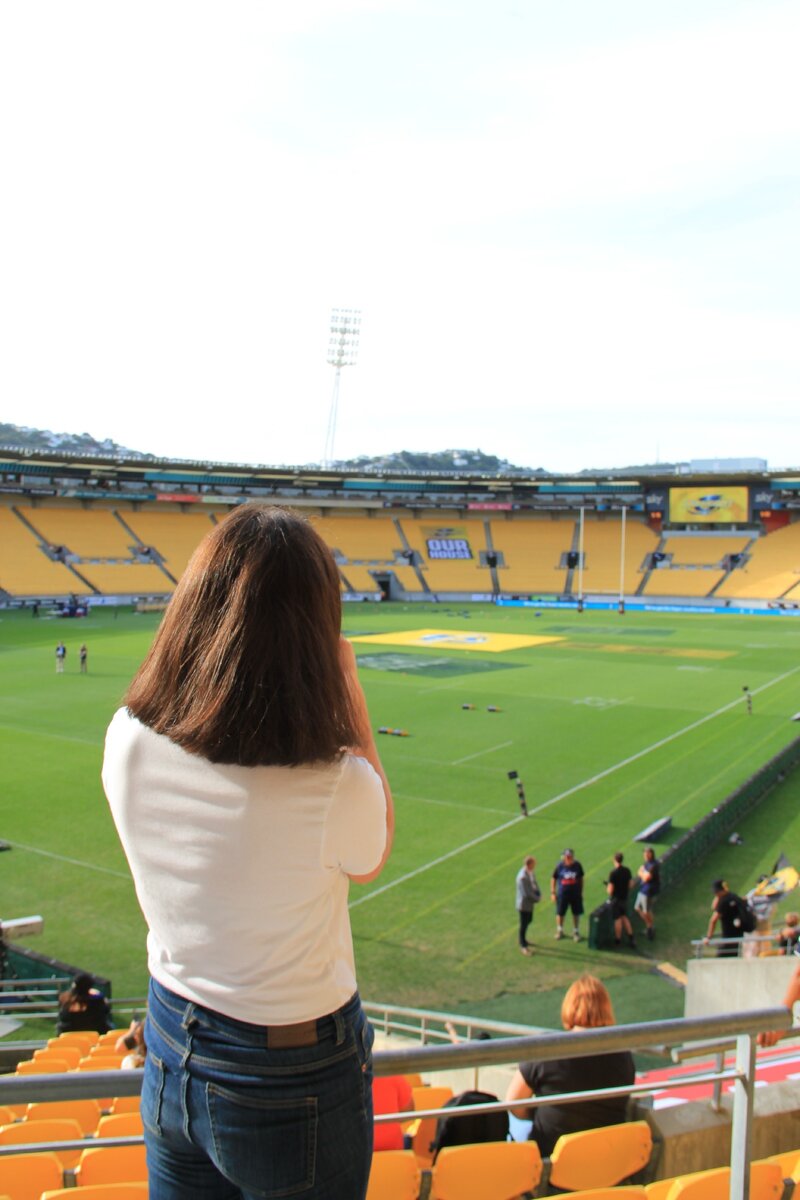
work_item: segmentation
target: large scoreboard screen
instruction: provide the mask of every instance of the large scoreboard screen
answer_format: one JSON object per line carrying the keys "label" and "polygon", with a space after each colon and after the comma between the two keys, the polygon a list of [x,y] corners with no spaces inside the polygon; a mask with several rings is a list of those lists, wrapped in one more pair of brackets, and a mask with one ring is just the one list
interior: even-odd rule
{"label": "large scoreboard screen", "polygon": [[708,486],[704,487],[681,488],[673,487],[669,489],[669,519],[671,523],[687,524],[708,523],[722,524],[745,523],[749,518],[749,489],[745,486],[715,487]]}

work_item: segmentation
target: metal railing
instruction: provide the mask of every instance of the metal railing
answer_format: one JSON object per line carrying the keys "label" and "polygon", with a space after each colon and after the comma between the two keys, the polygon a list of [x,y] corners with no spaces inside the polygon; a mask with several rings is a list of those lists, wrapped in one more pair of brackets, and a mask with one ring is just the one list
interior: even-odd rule
{"label": "metal railing", "polygon": [[[692,939],[690,943],[694,953],[695,958],[699,959],[710,956],[704,951],[718,951],[722,946],[727,947],[729,951],[735,947],[737,954],[728,953],[728,957],[750,957],[748,949],[757,951],[752,957],[761,957],[761,949],[764,945],[779,946],[779,934],[775,933],[760,934],[748,933],[738,937],[727,938],[721,937]],[[793,949],[772,955],[776,957],[789,956],[793,955]]]}
{"label": "metal railing", "polygon": [[[374,1072],[380,1076],[508,1064],[533,1059],[540,1062],[661,1046],[674,1046],[726,1037],[735,1041],[736,1059],[734,1067],[682,1078],[674,1083],[728,1081],[733,1082],[730,1200],[748,1200],[755,1074],[756,1035],[763,1030],[788,1030],[793,1020],[787,1009],[779,1007],[734,1014],[667,1020],[587,1030],[501,1038],[446,1045],[424,1045],[379,1051],[374,1056]],[[142,1071],[110,1071],[0,1078],[0,1104],[136,1095],[141,1091]],[[535,1108],[541,1104],[572,1103],[594,1098],[640,1094],[652,1090],[650,1085],[634,1084],[630,1087],[602,1089],[537,1098],[515,1103],[503,1102],[449,1109],[448,1115],[458,1116],[520,1107]],[[377,1120],[399,1120],[438,1115],[442,1109],[426,1109],[387,1115]],[[0,1155],[46,1148],[42,1142],[33,1146],[0,1147]],[[52,1143],[52,1148],[85,1148],[86,1142]],[[130,1144],[138,1139],[116,1139],[117,1144]],[[659,1090],[670,1085],[660,1081]]]}

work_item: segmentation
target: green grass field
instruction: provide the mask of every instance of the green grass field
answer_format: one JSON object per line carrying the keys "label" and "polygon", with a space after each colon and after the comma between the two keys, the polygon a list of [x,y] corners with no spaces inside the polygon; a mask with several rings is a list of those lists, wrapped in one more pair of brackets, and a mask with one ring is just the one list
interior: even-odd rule
{"label": "green grass field", "polygon": [[[374,724],[404,728],[410,736],[377,738],[397,803],[395,852],[380,879],[350,893],[361,992],[366,998],[555,1025],[562,991],[580,970],[590,968],[607,980],[621,1020],[682,1014],[681,991],[653,972],[663,958],[683,966],[691,938],[703,935],[710,902],[709,880],[723,874],[736,890],[746,890],[782,851],[800,860],[800,781],[789,780],[743,826],[744,845],[716,850],[693,878],[659,901],[657,941],[634,952],[592,952],[583,943],[555,942],[546,884],[563,846],[572,845],[586,870],[586,910],[601,902],[612,853],[620,848],[635,871],[641,856],[633,836],[656,817],[671,815],[675,835],[685,830],[799,732],[789,718],[800,709],[800,621],[792,619],[530,611],[478,605],[348,606],[344,630],[353,637],[431,630],[467,638],[470,649],[455,649],[437,636],[421,645],[354,641]],[[14,847],[0,858],[4,917],[42,912],[46,931],[31,947],[112,978],[116,996],[142,995],[146,985],[145,932],[126,865],[102,793],[99,777],[104,729],[155,630],[159,617],[98,608],[87,620],[61,621],[5,611],[0,617],[0,836]],[[531,929],[537,952],[527,960],[515,948],[514,875],[527,852],[535,853],[545,896]],[[493,654],[479,638],[481,634],[554,639]],[[521,818],[510,769],[523,778],[531,817]],[[54,648],[60,636],[69,647],[66,674],[55,676]],[[79,642],[89,645],[89,675],[78,675]],[[741,693],[746,683],[754,694],[754,715],[748,716]]]}

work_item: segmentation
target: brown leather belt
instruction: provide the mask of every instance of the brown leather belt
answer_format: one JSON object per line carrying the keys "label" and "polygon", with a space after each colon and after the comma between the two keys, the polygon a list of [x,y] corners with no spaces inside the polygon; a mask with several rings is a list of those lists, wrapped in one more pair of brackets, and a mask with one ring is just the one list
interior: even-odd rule
{"label": "brown leather belt", "polygon": [[317,1018],[290,1025],[276,1026],[270,1026],[265,1029],[267,1048],[292,1048],[316,1045],[318,1041]]}

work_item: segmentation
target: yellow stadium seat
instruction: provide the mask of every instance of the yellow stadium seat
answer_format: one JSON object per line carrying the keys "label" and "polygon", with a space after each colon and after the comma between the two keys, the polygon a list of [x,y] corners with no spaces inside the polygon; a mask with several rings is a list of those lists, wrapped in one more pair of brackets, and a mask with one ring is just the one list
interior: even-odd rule
{"label": "yellow stadium seat", "polygon": [[63,1169],[57,1156],[53,1152],[31,1153],[0,1157],[0,1191],[12,1200],[39,1200],[42,1193],[52,1189],[59,1188],[63,1185]]}
{"label": "yellow stadium seat", "polygon": [[77,1184],[81,1187],[88,1185],[124,1182],[146,1182],[147,1174],[145,1148],[143,1145],[91,1148],[83,1151],[75,1173]]}
{"label": "yellow stadium seat", "polygon": [[373,1155],[369,1183],[366,1200],[416,1200],[420,1193],[421,1173],[418,1161],[414,1153],[406,1150],[381,1151]]}
{"label": "yellow stadium seat", "polygon": [[17,1118],[17,1112],[15,1107],[7,1106],[0,1106],[0,1126],[13,1123]]}
{"label": "yellow stadium seat", "polygon": [[102,1117],[96,1127],[96,1136],[100,1138],[138,1136],[143,1135],[143,1125],[140,1113],[136,1112],[111,1114]]}
{"label": "yellow stadium seat", "polygon": [[44,1057],[23,1061],[17,1064],[16,1075],[44,1074],[52,1074],[64,1072],[70,1070],[70,1065],[66,1060],[55,1057]]}
{"label": "yellow stadium seat", "polygon": [[796,1183],[800,1182],[800,1150],[796,1150],[769,1156],[766,1161],[773,1162],[777,1162],[780,1166],[783,1172],[784,1179],[791,1179]]}
{"label": "yellow stadium seat", "polygon": [[125,1035],[127,1031],[124,1029],[114,1029],[102,1034],[98,1035],[97,1040],[94,1045],[92,1052],[104,1054],[111,1053],[116,1053],[115,1047],[120,1037]]}
{"label": "yellow stadium seat", "polygon": [[[429,1166],[433,1157],[430,1145],[434,1137],[437,1121],[437,1117],[419,1118],[419,1126],[413,1137],[412,1148],[418,1160],[423,1167]],[[418,1088],[412,1088],[414,1110],[418,1110],[439,1108],[452,1098],[453,1092],[451,1088],[446,1086],[425,1086]]]}
{"label": "yellow stadium seat", "polygon": [[139,1113],[141,1105],[141,1099],[139,1095],[114,1098],[109,1106],[111,1114],[115,1115],[132,1112]]}
{"label": "yellow stadium seat", "polygon": [[[730,1167],[724,1167],[676,1177],[666,1195],[666,1200],[728,1200],[730,1192]],[[751,1164],[750,1181],[750,1200],[781,1200],[784,1190],[782,1169],[779,1163],[762,1160]]]}
{"label": "yellow stadium seat", "polygon": [[550,1186],[575,1192],[580,1189],[614,1186],[642,1170],[649,1161],[652,1150],[652,1136],[649,1125],[643,1120],[564,1135],[559,1138],[551,1156]]}
{"label": "yellow stadium seat", "polygon": [[[118,1183],[100,1184],[81,1188],[81,1200],[147,1200],[148,1192],[148,1186],[146,1182],[122,1182]],[[75,1188],[66,1188],[43,1193],[41,1200],[75,1200]]]}
{"label": "yellow stadium seat", "polygon": [[[17,1122],[13,1124],[0,1127],[0,1145],[22,1145],[30,1143],[52,1142],[82,1139],[84,1135],[77,1120],[70,1118],[50,1118],[39,1120]],[[64,1170],[75,1167],[80,1155],[80,1150],[54,1151]],[[0,1189],[4,1185],[0,1179]]]}
{"label": "yellow stadium seat", "polygon": [[666,1200],[668,1193],[672,1186],[674,1179],[669,1177],[668,1179],[655,1181],[646,1185],[645,1190],[649,1200]]}
{"label": "yellow stadium seat", "polygon": [[48,1041],[48,1049],[58,1048],[63,1045],[76,1046],[81,1048],[84,1056],[89,1054],[92,1046],[96,1044],[98,1037],[97,1033],[92,1031],[77,1031],[73,1032],[65,1032]]}
{"label": "yellow stadium seat", "polygon": [[646,1187],[636,1186],[624,1186],[620,1187],[605,1187],[558,1194],[565,1197],[569,1196],[569,1200],[648,1200],[648,1193]]}
{"label": "yellow stadium seat", "polygon": [[34,1052],[33,1061],[48,1061],[52,1059],[62,1059],[68,1063],[70,1068],[76,1067],[84,1053],[79,1045],[62,1044],[54,1048],[49,1046],[45,1049],[41,1049]]}
{"label": "yellow stadium seat", "polygon": [[92,1071],[115,1070],[120,1068],[124,1055],[115,1055],[107,1054],[93,1053],[88,1056],[81,1059],[75,1068],[79,1071]]}
{"label": "yellow stadium seat", "polygon": [[94,1135],[101,1117],[101,1109],[99,1103],[93,1099],[70,1100],[31,1103],[27,1106],[26,1115],[27,1121],[67,1118],[73,1119],[77,1121],[84,1136]]}
{"label": "yellow stadium seat", "polygon": [[542,1171],[542,1161],[537,1145],[532,1142],[494,1142],[448,1147],[441,1150],[432,1169],[430,1200],[514,1200],[522,1194],[530,1192],[538,1185]]}

